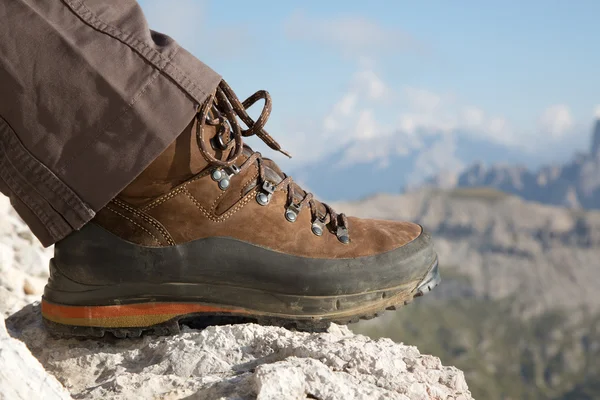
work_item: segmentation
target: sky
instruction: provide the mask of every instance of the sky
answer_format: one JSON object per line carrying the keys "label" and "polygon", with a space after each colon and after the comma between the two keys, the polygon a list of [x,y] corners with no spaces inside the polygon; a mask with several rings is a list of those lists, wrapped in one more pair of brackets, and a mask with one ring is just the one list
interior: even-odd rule
{"label": "sky", "polygon": [[469,137],[502,145],[529,155],[541,163],[567,159],[574,151],[587,148],[593,119],[600,114],[600,54],[597,50],[599,1],[590,0],[566,1],[551,0],[461,1],[312,1],[292,2],[276,1],[140,0],[151,28],[169,35],[224,77],[242,100],[261,88],[268,90],[273,98],[273,114],[266,128],[294,157],[291,165],[300,165],[325,157],[344,145],[352,147],[342,162],[351,162],[364,157],[367,148],[382,147],[368,152],[371,157],[384,157],[418,150],[427,135],[441,135],[434,145],[448,157],[442,161],[455,166],[461,163],[453,157],[458,137]]}

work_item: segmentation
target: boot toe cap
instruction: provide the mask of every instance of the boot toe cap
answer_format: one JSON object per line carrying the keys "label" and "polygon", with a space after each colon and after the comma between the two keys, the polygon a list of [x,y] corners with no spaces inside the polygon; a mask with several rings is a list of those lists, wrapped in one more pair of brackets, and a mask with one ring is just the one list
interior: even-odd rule
{"label": "boot toe cap", "polygon": [[351,237],[354,244],[361,256],[371,256],[395,250],[409,244],[421,236],[424,232],[422,227],[416,223],[399,221],[378,220],[372,219],[362,219],[350,217],[349,221]]}

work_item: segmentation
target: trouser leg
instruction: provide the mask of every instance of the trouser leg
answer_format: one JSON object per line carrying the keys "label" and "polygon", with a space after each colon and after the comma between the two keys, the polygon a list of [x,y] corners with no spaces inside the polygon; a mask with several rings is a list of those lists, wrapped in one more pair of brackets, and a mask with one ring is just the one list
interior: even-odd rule
{"label": "trouser leg", "polygon": [[14,207],[44,245],[50,245],[83,226],[167,147],[191,121],[197,107],[217,86],[221,77],[167,36],[150,30],[139,5],[133,0],[0,0],[0,141],[0,190],[10,197]]}

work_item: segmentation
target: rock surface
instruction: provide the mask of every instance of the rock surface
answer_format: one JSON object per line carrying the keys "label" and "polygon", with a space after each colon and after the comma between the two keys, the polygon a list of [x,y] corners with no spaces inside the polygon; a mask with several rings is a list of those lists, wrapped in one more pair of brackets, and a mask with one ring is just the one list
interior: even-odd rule
{"label": "rock surface", "polygon": [[51,375],[45,371],[43,367],[39,362],[30,352],[24,343],[9,336],[5,328],[4,321],[0,325],[0,399],[5,399],[9,400],[16,399],[29,399],[62,400],[71,399],[71,397],[64,387]]}
{"label": "rock surface", "polygon": [[40,297],[48,277],[48,262],[52,253],[52,248],[44,249],[28,228],[16,214],[11,207],[8,199],[0,194],[0,313],[5,317],[20,309]]}
{"label": "rock surface", "polygon": [[422,354],[414,347],[395,343],[388,339],[373,340],[351,333],[348,328],[332,325],[328,332],[315,334],[294,332],[281,328],[249,324],[211,327],[199,332],[186,328],[177,336],[119,340],[108,337],[102,340],[56,339],[48,336],[40,321],[39,306],[30,305],[8,319],[7,324],[12,334],[24,342],[49,372],[56,376],[75,398],[82,399],[183,399],[352,399],[471,399],[462,371],[455,368],[442,366],[438,358]]}

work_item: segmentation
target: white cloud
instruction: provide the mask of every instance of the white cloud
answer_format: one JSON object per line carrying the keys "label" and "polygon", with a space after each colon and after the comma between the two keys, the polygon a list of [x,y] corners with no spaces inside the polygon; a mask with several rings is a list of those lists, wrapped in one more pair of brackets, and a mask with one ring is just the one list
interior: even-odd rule
{"label": "white cloud", "polygon": [[462,111],[461,117],[467,127],[471,128],[471,129],[480,127],[484,123],[485,119],[485,115],[483,111],[476,107],[470,106],[466,106]]}
{"label": "white cloud", "polygon": [[336,103],[334,105],[330,114],[325,117],[323,123],[324,132],[332,132],[340,129],[343,125],[343,120],[348,118],[355,110],[358,99],[358,92],[352,91],[347,93]]}
{"label": "white cloud", "polygon": [[343,16],[335,18],[327,17],[317,17],[309,16],[302,12],[296,12],[286,22],[285,28],[289,38],[317,42],[331,47],[336,50],[341,50],[345,55],[362,59],[395,51],[415,49],[421,46],[417,41],[406,32],[396,28],[385,27],[375,22],[360,16]]}
{"label": "white cloud", "polygon": [[464,104],[453,95],[436,93],[429,90],[411,87],[407,87],[402,90],[401,103],[402,111],[398,113],[396,126],[399,132],[413,137],[417,136],[448,135],[455,134],[473,136],[506,145],[517,145],[519,138],[514,132],[506,120],[500,116],[489,115],[478,107]]}
{"label": "white cloud", "polygon": [[[366,68],[356,72],[343,93],[326,114],[315,120],[309,126],[306,122],[290,124],[296,156],[294,162],[298,165],[324,157],[344,148],[341,160],[331,160],[341,167],[350,164],[377,161],[377,165],[384,166],[394,157],[417,154],[418,170],[427,175],[438,169],[454,171],[462,166],[456,154],[458,139],[463,138],[485,141],[524,152],[533,151],[548,134],[534,129],[525,131],[515,129],[505,117],[488,113],[483,109],[462,100],[451,93],[441,93],[418,87],[401,87],[395,90],[373,69]],[[552,133],[563,132],[573,124],[568,110],[563,107],[551,107],[540,120],[553,127]],[[550,120],[549,115],[557,117]]]}
{"label": "white cloud", "polygon": [[364,69],[356,74],[355,79],[356,83],[358,86],[358,90],[363,90],[367,94],[370,99],[375,100],[383,99],[388,93],[389,89],[386,85],[375,72],[371,69]]}
{"label": "white cloud", "polygon": [[347,116],[351,114],[355,108],[358,100],[358,94],[354,92],[350,92],[345,95],[334,107],[334,112],[338,113],[342,116]]}
{"label": "white cloud", "polygon": [[[515,129],[503,115],[495,115],[452,94],[415,86],[391,86],[377,71],[378,62],[391,52],[418,50],[423,46],[403,30],[387,27],[364,18],[347,16],[332,19],[296,13],[287,22],[285,26],[289,37],[328,46],[358,61],[358,69],[348,86],[321,121],[321,128],[314,133],[315,139],[336,144],[334,149],[324,146],[309,157],[319,158],[340,148],[345,148],[340,165],[377,160],[384,166],[391,157],[418,152],[418,169],[428,174],[440,169],[456,170],[461,164],[456,155],[458,139],[464,137],[493,143],[526,152],[534,150],[539,143],[540,138],[549,135],[555,138],[561,138],[573,128],[573,119],[569,109],[564,105],[556,105],[548,108],[538,121],[543,131]],[[600,118],[600,104],[596,111]],[[428,164],[433,170],[427,169]]]}
{"label": "white cloud", "polygon": [[434,93],[428,90],[411,87],[405,87],[403,91],[405,97],[413,108],[421,112],[434,112],[440,104],[442,99],[440,95]]}
{"label": "white cloud", "polygon": [[340,143],[343,143],[354,138],[362,138],[373,136],[376,130],[375,116],[371,108],[385,98],[386,95],[390,90],[375,72],[371,70],[361,70],[355,74],[349,86],[348,90],[333,106],[331,110],[323,119],[323,131],[328,134],[339,136]]}
{"label": "white cloud", "polygon": [[514,134],[509,128],[508,122],[505,118],[501,117],[493,117],[488,123],[487,132],[498,141],[502,142],[502,135],[507,135],[504,139],[505,144],[509,144],[518,145],[518,141],[513,140],[518,138]]}
{"label": "white cloud", "polygon": [[596,119],[600,119],[600,105],[597,105],[594,110],[594,116]]}
{"label": "white cloud", "polygon": [[563,104],[559,104],[548,107],[542,114],[538,122],[538,128],[541,133],[549,134],[552,138],[556,139],[561,137],[569,132],[573,126],[573,119],[569,107]]}
{"label": "white cloud", "polygon": [[[422,161],[435,157],[444,165],[453,170],[459,165],[455,155],[456,149],[456,136],[467,135],[509,146],[517,146],[523,144],[523,137],[515,134],[506,120],[500,116],[489,115],[479,108],[461,103],[453,94],[437,93],[430,90],[416,87],[404,87],[395,92],[374,69],[365,68],[355,74],[347,89],[322,120],[322,128],[315,130],[315,138],[324,141],[335,141],[337,148],[346,147],[344,155],[337,165],[341,166],[358,162],[368,162],[376,160],[384,166],[389,158],[398,155],[407,155],[414,151],[423,152]],[[310,157],[317,158],[336,149],[323,146],[316,152],[311,150]],[[427,149],[424,143],[430,143]]]}
{"label": "white cloud", "polygon": [[371,139],[376,137],[377,133],[377,124],[374,115],[373,111],[369,109],[365,109],[360,111],[358,115],[358,119],[356,124],[355,137],[360,140],[365,139]]}
{"label": "white cloud", "polygon": [[[361,131],[369,126],[366,121],[368,118],[370,122],[375,123],[375,118],[372,110],[357,110],[359,103],[363,106],[369,102],[377,102],[384,99],[390,90],[375,72],[371,70],[361,70],[355,74],[348,90],[334,105],[329,113],[323,120],[323,127],[325,132],[332,132],[342,130],[352,130],[357,137],[365,137],[374,133],[370,127],[366,133]],[[355,129],[352,129],[348,121],[355,121]],[[357,121],[353,114],[359,116]]]}

